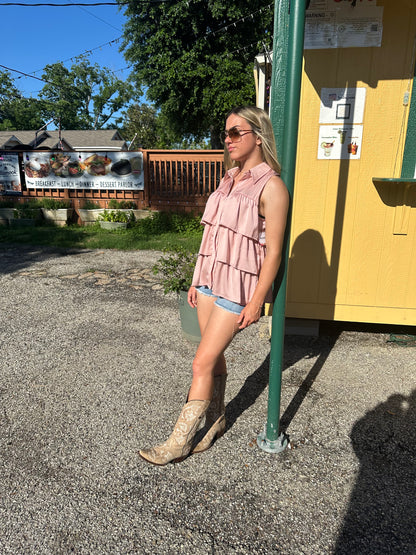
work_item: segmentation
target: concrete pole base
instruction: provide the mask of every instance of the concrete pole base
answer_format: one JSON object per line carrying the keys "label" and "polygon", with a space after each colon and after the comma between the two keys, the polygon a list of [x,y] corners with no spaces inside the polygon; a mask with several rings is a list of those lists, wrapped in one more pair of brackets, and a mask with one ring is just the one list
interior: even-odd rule
{"label": "concrete pole base", "polygon": [[287,448],[289,441],[288,435],[281,433],[277,439],[273,441],[266,439],[266,425],[264,429],[257,437],[257,445],[263,450],[269,453],[279,453],[283,451]]}

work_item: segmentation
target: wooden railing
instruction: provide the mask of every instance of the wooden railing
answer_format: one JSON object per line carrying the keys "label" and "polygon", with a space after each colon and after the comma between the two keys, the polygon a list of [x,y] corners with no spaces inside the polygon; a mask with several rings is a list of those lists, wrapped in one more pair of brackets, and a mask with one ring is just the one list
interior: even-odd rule
{"label": "wooden railing", "polygon": [[193,211],[204,206],[209,195],[216,189],[223,174],[223,151],[215,151],[201,150],[197,151],[185,150],[144,150],[145,182],[148,188],[150,208],[162,210],[173,210],[177,209]]}

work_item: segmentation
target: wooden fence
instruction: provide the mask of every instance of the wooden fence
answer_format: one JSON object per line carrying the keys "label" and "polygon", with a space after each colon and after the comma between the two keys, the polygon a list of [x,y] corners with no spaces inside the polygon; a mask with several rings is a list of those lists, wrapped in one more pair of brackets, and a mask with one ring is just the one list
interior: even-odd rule
{"label": "wooden fence", "polygon": [[[197,213],[202,211],[210,193],[216,189],[223,174],[223,151],[217,150],[143,150],[144,190],[140,191],[129,190],[71,189],[27,189],[23,186],[23,199],[30,198],[52,197],[70,200],[75,209],[82,207],[86,200],[92,200],[105,208],[111,199],[134,201],[139,209],[146,208],[163,211],[184,211]],[[22,175],[22,185],[24,182],[24,175]]]}

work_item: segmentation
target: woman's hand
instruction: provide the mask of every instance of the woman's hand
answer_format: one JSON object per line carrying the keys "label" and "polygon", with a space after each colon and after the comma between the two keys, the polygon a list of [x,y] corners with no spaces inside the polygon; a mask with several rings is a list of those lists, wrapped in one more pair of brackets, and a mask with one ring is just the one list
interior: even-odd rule
{"label": "woman's hand", "polygon": [[197,305],[197,292],[195,287],[193,286],[191,286],[188,291],[188,297],[187,295],[188,304],[193,308],[195,308]]}
{"label": "woman's hand", "polygon": [[237,321],[239,325],[239,329],[241,330],[256,322],[260,319],[262,306],[257,305],[251,302],[249,302],[244,308],[241,313]]}

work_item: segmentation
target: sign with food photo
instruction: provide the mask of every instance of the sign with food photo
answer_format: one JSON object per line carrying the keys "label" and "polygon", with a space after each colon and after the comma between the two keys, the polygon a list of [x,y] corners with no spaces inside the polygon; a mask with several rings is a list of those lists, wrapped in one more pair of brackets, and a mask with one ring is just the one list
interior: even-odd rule
{"label": "sign with food photo", "polygon": [[141,152],[114,152],[104,153],[51,151],[45,152],[36,151],[24,153],[24,169],[26,188],[83,189],[107,189],[130,190],[144,190],[143,164],[143,156]]}
{"label": "sign with food photo", "polygon": [[0,153],[0,195],[12,195],[21,194],[21,187],[19,171],[19,163],[18,154]]}

